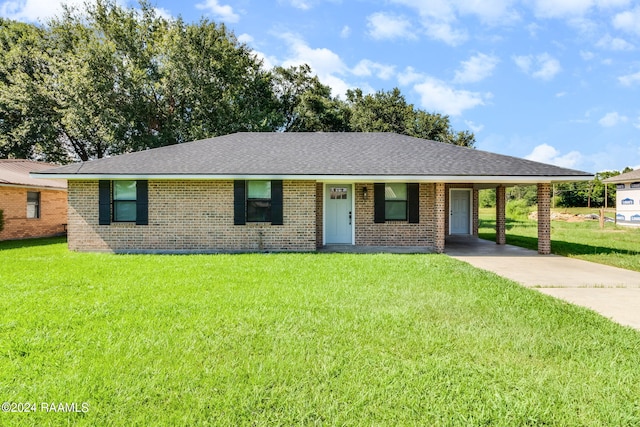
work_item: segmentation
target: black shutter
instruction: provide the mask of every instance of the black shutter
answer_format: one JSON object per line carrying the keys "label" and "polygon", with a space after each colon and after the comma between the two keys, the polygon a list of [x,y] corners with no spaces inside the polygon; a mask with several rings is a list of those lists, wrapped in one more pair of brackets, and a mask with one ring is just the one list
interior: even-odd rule
{"label": "black shutter", "polygon": [[271,180],[271,225],[283,225],[283,180]]}
{"label": "black shutter", "polygon": [[242,180],[235,180],[234,183],[234,225],[246,225],[246,181]]}
{"label": "black shutter", "polygon": [[148,181],[144,180],[137,180],[136,183],[136,225],[148,225]]}
{"label": "black shutter", "polygon": [[99,225],[109,225],[111,221],[111,182],[107,180],[99,180]]}
{"label": "black shutter", "polygon": [[419,223],[419,183],[407,183],[408,220],[409,223]]}
{"label": "black shutter", "polygon": [[385,223],[385,183],[374,183],[374,223]]}

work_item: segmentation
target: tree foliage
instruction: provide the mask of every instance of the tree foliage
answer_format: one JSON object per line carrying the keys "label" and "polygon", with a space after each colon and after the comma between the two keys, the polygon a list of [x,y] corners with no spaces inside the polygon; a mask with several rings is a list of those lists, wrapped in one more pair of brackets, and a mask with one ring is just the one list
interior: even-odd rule
{"label": "tree foliage", "polygon": [[32,157],[40,154],[47,160],[59,161],[67,153],[78,159],[84,160],[235,132],[274,130],[277,126],[274,113],[278,107],[272,91],[270,74],[252,52],[221,25],[204,20],[196,24],[186,24],[180,19],[169,21],[157,15],[148,3],[142,2],[139,9],[124,9],[112,0],[97,0],[83,12],[67,7],[60,18],[53,19],[43,28],[9,21],[2,21],[1,35],[3,56],[0,72],[2,95],[0,102],[0,123],[5,137],[0,141],[3,156]]}
{"label": "tree foliage", "polygon": [[312,132],[316,131],[333,132],[348,131],[350,111],[345,103],[339,99],[331,96],[331,88],[321,83],[317,76],[312,75],[311,69],[307,64],[298,67],[294,66],[288,68],[276,67],[273,71],[273,88],[275,95],[279,102],[279,112],[281,123],[280,130],[287,132]]}
{"label": "tree foliage", "polygon": [[81,10],[65,6],[62,15],[41,26],[0,19],[0,157],[28,158],[58,162],[91,159],[242,131],[327,131],[393,132],[460,145],[473,146],[475,137],[469,131],[455,132],[446,116],[422,111],[407,103],[399,88],[367,95],[358,89],[349,91],[346,100],[331,96],[331,88],[321,83],[308,66],[266,69],[256,55],[224,26],[205,20],[187,24],[181,19],[165,19],[145,0],[136,8],[125,8],[116,0],[96,0]]}
{"label": "tree foliage", "polygon": [[390,91],[379,91],[373,94],[365,94],[359,89],[347,91],[347,103],[351,111],[349,126],[352,131],[363,132],[394,132],[411,136],[464,146],[472,147],[476,141],[474,135],[468,131],[455,132],[452,128],[448,116],[444,116],[437,113],[428,113],[415,107],[408,103],[397,87]]}

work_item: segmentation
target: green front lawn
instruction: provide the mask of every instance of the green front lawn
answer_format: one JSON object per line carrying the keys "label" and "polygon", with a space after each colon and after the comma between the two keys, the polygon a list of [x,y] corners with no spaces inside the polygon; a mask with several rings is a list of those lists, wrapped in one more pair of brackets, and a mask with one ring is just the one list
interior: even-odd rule
{"label": "green front lawn", "polygon": [[[165,256],[91,254],[67,252],[64,240],[55,240],[0,244],[0,394],[3,402],[35,402],[37,413],[0,413],[0,425],[496,425],[545,425],[634,426],[640,424],[640,332],[619,326],[588,310],[570,305],[443,255],[276,254]],[[87,413],[44,413],[41,403],[86,403]]]}
{"label": "green front lawn", "polygon": [[[613,223],[606,223],[604,228],[600,230],[599,221],[595,220],[580,222],[570,222],[559,220],[553,220],[551,235],[553,253],[631,270],[640,271],[640,228],[634,228],[617,226]],[[537,250],[537,221],[525,219],[507,219],[506,243]],[[480,209],[479,236],[484,239],[495,241],[495,209]],[[557,210],[557,212],[582,213],[598,213],[598,209],[577,208],[572,210],[567,209]]]}

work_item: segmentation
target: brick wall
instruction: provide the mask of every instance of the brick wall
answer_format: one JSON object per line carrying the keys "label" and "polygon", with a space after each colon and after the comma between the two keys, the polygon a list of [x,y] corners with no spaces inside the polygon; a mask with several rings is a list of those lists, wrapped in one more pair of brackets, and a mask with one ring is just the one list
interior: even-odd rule
{"label": "brick wall", "polygon": [[444,252],[445,248],[445,238],[447,231],[446,223],[447,225],[448,212],[446,206],[446,201],[448,200],[448,196],[446,192],[446,187],[444,183],[436,183],[434,186],[434,199],[432,215],[433,217],[432,221],[435,229],[434,234],[436,251],[440,253]]}
{"label": "brick wall", "polygon": [[[420,184],[420,222],[416,224],[411,224],[406,221],[390,221],[383,223],[374,223],[374,183],[358,183],[354,185],[355,209],[355,244],[363,246],[409,246],[436,247],[436,217],[434,209],[435,199],[435,184]],[[368,197],[364,200],[363,189],[366,185],[368,190]]]}
{"label": "brick wall", "polygon": [[496,187],[496,231],[496,243],[500,245],[506,244],[506,188],[503,184]]}
{"label": "brick wall", "polygon": [[69,198],[69,209],[68,240],[70,249],[88,251],[166,250],[205,251],[209,250],[234,251],[288,250],[295,251],[312,251],[316,249],[316,183],[312,181],[283,181],[283,199],[284,225],[272,225],[268,223],[249,223],[245,225],[234,225],[233,190],[233,181],[149,181],[149,225],[143,226],[127,223],[113,223],[109,225],[98,225],[98,181],[70,181],[68,182]]}
{"label": "brick wall", "polygon": [[[4,211],[4,228],[0,235],[0,240],[18,239],[51,236],[65,233],[65,225],[67,221],[67,192],[63,190],[54,190],[18,187],[0,186],[0,209]],[[27,191],[40,192],[40,218],[27,218]]]}

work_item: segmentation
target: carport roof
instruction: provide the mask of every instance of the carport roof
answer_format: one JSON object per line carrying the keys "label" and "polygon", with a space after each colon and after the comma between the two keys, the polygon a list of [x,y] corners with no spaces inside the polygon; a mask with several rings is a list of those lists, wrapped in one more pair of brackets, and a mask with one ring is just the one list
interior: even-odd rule
{"label": "carport roof", "polygon": [[617,183],[633,181],[640,180],[640,168],[632,171],[615,176],[603,180],[603,182],[608,183]]}
{"label": "carport roof", "polygon": [[591,179],[593,174],[585,172],[494,153],[391,133],[238,133],[85,162],[39,172],[33,176],[48,178],[87,179],[107,178],[112,179],[213,179],[254,178],[327,179],[354,178],[401,179],[423,181],[489,182],[498,180],[536,182],[549,181],[575,181]]}

